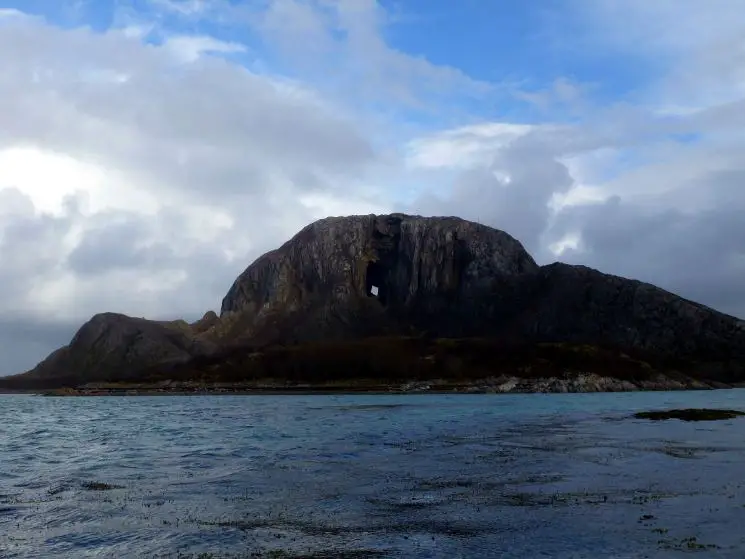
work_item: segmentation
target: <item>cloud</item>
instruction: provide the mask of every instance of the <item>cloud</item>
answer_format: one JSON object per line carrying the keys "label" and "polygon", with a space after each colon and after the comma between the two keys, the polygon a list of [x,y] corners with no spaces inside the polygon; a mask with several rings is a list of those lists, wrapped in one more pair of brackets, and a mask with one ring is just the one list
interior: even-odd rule
{"label": "cloud", "polygon": [[[706,134],[691,142],[671,140],[662,130],[659,138],[644,140],[645,134],[630,148],[627,132],[606,135],[599,143],[592,129],[579,124],[564,132],[574,138],[568,143],[546,128],[537,127],[499,146],[484,138],[479,146],[471,146],[452,165],[458,170],[447,188],[441,186],[437,195],[423,195],[410,206],[431,214],[456,214],[506,230],[523,242],[541,264],[557,259],[647,281],[736,316],[745,316],[745,292],[741,286],[745,267],[745,203],[745,165],[740,154],[745,147],[745,138],[723,134],[716,122],[696,119]],[[441,153],[458,153],[463,146],[458,132],[435,135],[431,142],[422,140],[416,145],[437,146]],[[447,150],[443,138],[453,138],[453,151]],[[584,145],[587,149],[566,151],[566,146]],[[434,158],[446,164],[449,158],[443,155]],[[493,126],[497,129],[511,129],[508,125]],[[485,157],[471,157],[475,151]]]}
{"label": "cloud", "polygon": [[67,344],[79,327],[79,324],[71,322],[48,322],[31,319],[22,315],[3,314],[0,318],[0,356],[2,356],[2,365],[0,365],[0,376],[18,373],[29,367],[30,358],[34,356],[46,356],[49,352],[49,348],[57,348]]}
{"label": "cloud", "polygon": [[430,112],[443,110],[442,100],[449,100],[451,109],[474,100],[494,99],[505,87],[473,78],[455,66],[433,63],[424,56],[410,53],[390,45],[386,38],[388,32],[402,20],[393,10],[377,0],[249,0],[245,2],[233,2],[226,0],[148,0],[152,11],[146,15],[128,10],[120,10],[120,22],[141,24],[146,21],[162,26],[164,22],[177,21],[181,27],[202,28],[218,25],[233,37],[241,37],[261,47],[265,60],[287,75],[312,84],[326,95],[339,99],[355,98],[357,105],[364,103],[375,109],[413,109]]}
{"label": "cloud", "polygon": [[190,16],[201,15],[209,11],[211,2],[208,0],[151,0],[152,4],[157,7],[180,14],[184,16]]}
{"label": "cloud", "polygon": [[[382,103],[388,107],[398,104],[407,108],[428,111],[443,111],[443,100],[450,100],[452,110],[455,104],[496,95],[499,90],[494,84],[472,78],[456,67],[433,64],[422,56],[416,56],[391,47],[385,40],[385,30],[396,22],[376,0],[356,0],[349,2],[318,0],[268,0],[265,10],[255,13],[250,20],[264,43],[288,64],[290,69],[305,79],[321,83],[324,89],[345,96],[354,96],[361,102],[378,105]],[[333,75],[329,75],[329,67],[334,69]]]}
{"label": "cloud", "polygon": [[[0,37],[0,47],[13,45],[17,63],[8,62],[7,79],[0,81],[7,115],[19,115],[18,119],[7,118],[0,139],[0,143],[32,143],[43,134],[46,147],[85,160],[97,160],[99,164],[135,169],[158,175],[158,190],[172,185],[197,193],[209,190],[209,196],[242,194],[268,187],[275,174],[293,180],[300,178],[323,182],[331,175],[358,175],[360,167],[375,157],[370,144],[348,122],[313,100],[231,64],[209,59],[176,69],[165,50],[147,47],[118,33],[99,36],[84,30],[66,31],[30,24],[6,30]],[[91,71],[107,71],[127,78],[111,82],[85,79]],[[36,71],[29,66],[27,60],[36,60]],[[103,134],[107,139],[104,150],[100,140]]]}
{"label": "cloud", "polygon": [[36,216],[31,199],[15,189],[2,189],[0,193],[0,202],[4,202],[0,227],[0,261],[4,262],[0,270],[0,312],[22,313],[27,310],[28,296],[34,285],[53,275],[58,269],[58,255],[64,248],[71,218],[67,215],[56,216],[46,215]]}
{"label": "cloud", "polygon": [[444,131],[410,141],[406,147],[407,163],[410,167],[427,168],[469,168],[489,165],[495,154],[502,148],[517,138],[526,134],[533,129],[532,125],[491,122]]}
{"label": "cloud", "polygon": [[[604,271],[648,281],[737,316],[745,316],[745,291],[742,287],[745,259],[745,189],[745,165],[741,155],[745,149],[745,76],[743,72],[745,13],[726,11],[728,3],[608,2],[579,2],[582,17],[594,24],[576,43],[618,57],[626,55],[643,59],[664,56],[666,69],[640,87],[633,96],[602,103],[587,101],[568,119],[527,126],[514,122],[489,122],[439,132],[410,142],[410,160],[423,167],[436,165],[456,171],[446,187],[438,186],[438,196],[425,196],[413,203],[433,213],[457,213],[485,222],[517,235],[543,264],[556,259],[593,266]],[[550,107],[560,94],[549,87],[535,103]],[[566,100],[575,100],[574,89],[563,92]],[[503,131],[517,132],[509,138]]]}
{"label": "cloud", "polygon": [[641,0],[574,0],[574,11],[570,12],[574,17],[578,16],[583,20],[585,33],[596,48],[614,49],[637,54],[645,58],[652,52],[664,56],[680,56],[726,37],[734,37],[741,33],[745,18],[740,0],[711,0],[705,4],[694,0],[658,0],[652,3]]}
{"label": "cloud", "polygon": [[28,19],[30,16],[19,10],[10,8],[0,8],[0,23],[11,23],[15,22],[19,20]]}
{"label": "cloud", "polygon": [[218,40],[212,37],[206,36],[188,36],[174,35],[167,37],[164,43],[165,47],[171,50],[177,58],[186,63],[194,62],[205,54],[231,54],[246,52],[246,46],[238,43]]}
{"label": "cloud", "polygon": [[[543,139],[541,132],[515,126],[493,124],[475,128],[482,131],[486,130],[499,133],[479,136],[467,135],[468,140],[463,142],[463,129],[438,135],[431,141],[419,141],[414,145],[431,147],[436,146],[441,153],[466,154],[464,158],[454,163],[456,167],[467,165],[467,169],[457,175],[450,190],[443,195],[425,195],[416,200],[412,206],[425,209],[428,214],[455,214],[503,229],[520,240],[537,257],[543,250],[542,236],[551,216],[550,203],[554,195],[567,192],[574,184],[566,166],[559,161]],[[422,161],[422,154],[433,154],[426,149],[417,153],[415,160]],[[514,138],[506,141],[502,138],[504,130]],[[452,142],[452,149],[446,149],[446,138]],[[476,138],[483,140],[480,147],[474,144]],[[438,161],[445,162],[449,158],[441,157]],[[481,157],[472,157],[477,152]],[[491,158],[485,160],[487,153]]]}

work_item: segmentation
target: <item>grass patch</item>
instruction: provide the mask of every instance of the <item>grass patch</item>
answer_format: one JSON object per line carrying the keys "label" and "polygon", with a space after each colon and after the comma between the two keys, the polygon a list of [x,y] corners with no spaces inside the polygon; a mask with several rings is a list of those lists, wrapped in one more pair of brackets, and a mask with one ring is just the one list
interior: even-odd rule
{"label": "grass patch", "polygon": [[733,419],[741,416],[745,416],[745,412],[735,410],[719,409],[703,409],[676,409],[655,411],[639,412],[633,415],[635,418],[656,421],[661,421],[673,419],[690,422],[691,421],[712,421]]}

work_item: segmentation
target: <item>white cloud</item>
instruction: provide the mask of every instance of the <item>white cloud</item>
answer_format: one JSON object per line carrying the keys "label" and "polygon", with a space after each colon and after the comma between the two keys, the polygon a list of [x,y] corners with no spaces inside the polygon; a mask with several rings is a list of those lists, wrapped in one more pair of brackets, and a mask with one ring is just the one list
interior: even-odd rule
{"label": "white cloud", "polygon": [[20,11],[15,9],[5,8],[0,8],[0,23],[11,23],[15,20],[24,19],[28,19],[30,16]]}
{"label": "white cloud", "polygon": [[570,250],[580,250],[581,236],[577,233],[568,233],[558,240],[550,243],[548,247],[553,255],[559,258],[566,252]]}
{"label": "white cloud", "polygon": [[177,13],[186,16],[193,16],[203,14],[209,10],[210,6],[210,0],[151,0],[152,4],[156,7]]}
{"label": "white cloud", "polygon": [[530,125],[494,122],[490,122],[457,128],[414,139],[408,143],[406,150],[406,158],[408,166],[418,168],[467,168],[490,165],[495,153],[515,139],[530,132],[534,127]]}
{"label": "white cloud", "polygon": [[0,188],[13,188],[28,196],[37,211],[52,214],[59,214],[63,212],[66,199],[80,192],[85,192],[87,211],[95,213],[112,208],[117,208],[154,213],[159,204],[153,195],[127,182],[117,169],[108,169],[77,159],[68,155],[31,147],[19,146],[0,151]]}
{"label": "white cloud", "polygon": [[492,84],[474,79],[457,68],[433,64],[423,57],[412,55],[391,47],[384,39],[386,27],[393,23],[385,9],[375,0],[334,1],[320,0],[267,0],[265,9],[256,12],[249,20],[262,36],[265,44],[292,63],[296,72],[345,98],[355,98],[358,103],[383,103],[388,106],[400,104],[409,108],[443,111],[444,105],[437,102],[447,99],[456,104],[466,100],[480,99],[498,94],[499,89]]}
{"label": "white cloud", "polygon": [[246,51],[246,46],[233,42],[221,41],[209,36],[179,35],[167,36],[163,46],[172,51],[179,60],[187,63],[197,61],[203,54],[229,54],[242,53]]}
{"label": "white cloud", "polygon": [[653,51],[657,56],[672,56],[686,54],[724,38],[735,37],[741,32],[745,17],[742,0],[710,0],[703,2],[696,0],[657,0],[650,2],[643,0],[573,0],[575,9],[573,13],[583,19],[585,32],[590,35],[596,48],[614,48],[646,55]]}

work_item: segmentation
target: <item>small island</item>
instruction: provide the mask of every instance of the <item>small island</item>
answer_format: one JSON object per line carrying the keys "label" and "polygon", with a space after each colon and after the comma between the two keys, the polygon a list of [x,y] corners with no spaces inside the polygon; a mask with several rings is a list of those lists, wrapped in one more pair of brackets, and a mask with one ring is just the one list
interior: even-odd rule
{"label": "small island", "polygon": [[211,311],[192,323],[182,320],[158,321],[112,313],[97,314],[81,327],[71,341],[26,373],[0,378],[0,390],[42,392],[60,395],[348,392],[567,392],[728,388],[745,383],[745,322],[645,283],[563,263],[539,266],[517,239],[502,231],[455,217],[428,217],[394,214],[326,218],[310,224],[280,247],[259,257],[237,278],[224,297],[219,314]]}

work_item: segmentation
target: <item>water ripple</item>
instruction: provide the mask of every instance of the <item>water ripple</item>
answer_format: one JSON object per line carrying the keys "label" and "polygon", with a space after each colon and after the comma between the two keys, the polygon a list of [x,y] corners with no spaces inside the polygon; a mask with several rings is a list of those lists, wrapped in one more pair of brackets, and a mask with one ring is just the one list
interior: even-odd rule
{"label": "water ripple", "polygon": [[110,398],[45,398],[26,396],[0,396],[0,558],[148,557],[249,556],[254,553],[358,552],[357,556],[424,557],[677,557],[681,551],[699,551],[706,557],[744,557],[745,483],[742,474],[745,451],[745,419],[703,424],[629,420],[633,411],[672,406],[745,407],[745,390],[712,392],[567,395],[221,396]]}

